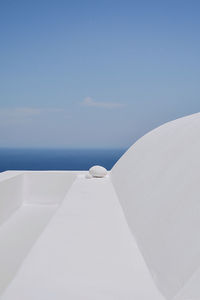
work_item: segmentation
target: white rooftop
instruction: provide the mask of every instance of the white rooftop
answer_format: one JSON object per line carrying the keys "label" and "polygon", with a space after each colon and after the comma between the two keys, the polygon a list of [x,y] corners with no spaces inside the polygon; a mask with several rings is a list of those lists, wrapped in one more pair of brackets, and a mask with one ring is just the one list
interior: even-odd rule
{"label": "white rooftop", "polygon": [[199,157],[200,147],[200,114],[195,114],[166,124],[150,132],[132,146],[105,177],[99,178],[88,176],[88,171],[8,171],[0,174],[0,300],[6,300],[146,300],[195,300],[200,299],[200,240],[199,236],[200,220],[200,161]]}

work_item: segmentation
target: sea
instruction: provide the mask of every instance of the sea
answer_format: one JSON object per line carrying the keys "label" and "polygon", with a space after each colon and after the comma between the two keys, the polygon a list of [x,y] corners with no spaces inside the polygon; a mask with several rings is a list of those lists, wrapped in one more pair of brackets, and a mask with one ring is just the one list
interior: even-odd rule
{"label": "sea", "polygon": [[8,170],[88,170],[91,166],[96,165],[100,165],[104,167],[108,170],[110,170],[121,156],[122,156],[127,149],[43,149],[35,149],[25,148],[21,149],[17,148],[0,148],[0,172]]}

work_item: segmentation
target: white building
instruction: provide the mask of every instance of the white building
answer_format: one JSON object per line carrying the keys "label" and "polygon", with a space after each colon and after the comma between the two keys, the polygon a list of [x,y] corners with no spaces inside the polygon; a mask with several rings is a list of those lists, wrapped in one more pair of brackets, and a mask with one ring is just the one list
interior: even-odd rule
{"label": "white building", "polygon": [[104,178],[88,177],[88,171],[47,171],[43,172],[21,171],[8,171],[0,174],[0,300],[165,300],[200,300],[200,114],[195,114],[166,124],[150,132],[135,143]]}

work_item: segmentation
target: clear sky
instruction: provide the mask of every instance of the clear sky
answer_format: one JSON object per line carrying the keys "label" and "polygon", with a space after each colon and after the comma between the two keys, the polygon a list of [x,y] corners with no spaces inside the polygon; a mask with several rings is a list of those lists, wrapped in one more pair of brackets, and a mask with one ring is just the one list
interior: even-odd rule
{"label": "clear sky", "polygon": [[0,0],[0,147],[128,147],[138,138],[150,130],[165,122],[182,116],[200,111],[200,1],[171,0],[166,1],[142,0],[135,1],[83,0],[76,1],[46,0]]}

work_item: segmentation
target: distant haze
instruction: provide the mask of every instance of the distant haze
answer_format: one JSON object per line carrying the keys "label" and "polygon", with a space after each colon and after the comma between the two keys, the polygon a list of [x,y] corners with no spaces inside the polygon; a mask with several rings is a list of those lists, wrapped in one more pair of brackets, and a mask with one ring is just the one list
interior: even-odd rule
{"label": "distant haze", "polygon": [[170,120],[200,111],[200,20],[199,16],[200,6],[199,1],[100,1],[72,1],[50,0],[21,1],[12,0],[0,2],[0,147],[49,147],[94,148],[128,147],[137,139],[150,130]]}

